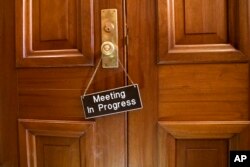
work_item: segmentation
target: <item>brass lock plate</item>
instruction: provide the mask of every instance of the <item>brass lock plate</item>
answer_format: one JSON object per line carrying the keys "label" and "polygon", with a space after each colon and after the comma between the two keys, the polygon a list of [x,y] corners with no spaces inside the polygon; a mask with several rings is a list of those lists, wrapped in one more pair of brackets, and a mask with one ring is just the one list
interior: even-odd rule
{"label": "brass lock plate", "polygon": [[117,10],[115,9],[103,9],[105,10],[101,10],[101,22],[102,40],[102,44],[101,48],[102,56],[102,67],[105,68],[118,68],[118,57],[119,59],[118,52],[119,54],[118,45],[118,31],[117,14]]}

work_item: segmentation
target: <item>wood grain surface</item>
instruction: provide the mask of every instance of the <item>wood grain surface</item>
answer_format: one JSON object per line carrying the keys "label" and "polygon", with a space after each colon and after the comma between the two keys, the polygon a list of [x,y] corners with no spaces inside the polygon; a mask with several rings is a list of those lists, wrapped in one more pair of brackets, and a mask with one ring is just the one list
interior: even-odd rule
{"label": "wood grain surface", "polygon": [[0,165],[6,167],[18,167],[18,148],[17,141],[18,143],[17,133],[17,116],[18,112],[17,93],[17,77],[15,67],[15,52],[14,48],[15,44],[15,28],[14,17],[15,19],[14,12],[15,14],[14,5],[14,0],[8,1],[1,1],[0,2]]}

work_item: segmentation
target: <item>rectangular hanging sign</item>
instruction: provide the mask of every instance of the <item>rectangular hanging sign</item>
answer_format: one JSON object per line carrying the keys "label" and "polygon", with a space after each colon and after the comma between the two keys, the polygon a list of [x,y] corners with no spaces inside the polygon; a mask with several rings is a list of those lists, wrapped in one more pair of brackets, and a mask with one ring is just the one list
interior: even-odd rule
{"label": "rectangular hanging sign", "polygon": [[140,109],[142,108],[142,104],[139,89],[138,84],[133,84],[135,85],[131,85],[103,91],[81,96],[81,98],[84,110],[86,120],[87,119],[105,116],[119,113],[129,111]]}

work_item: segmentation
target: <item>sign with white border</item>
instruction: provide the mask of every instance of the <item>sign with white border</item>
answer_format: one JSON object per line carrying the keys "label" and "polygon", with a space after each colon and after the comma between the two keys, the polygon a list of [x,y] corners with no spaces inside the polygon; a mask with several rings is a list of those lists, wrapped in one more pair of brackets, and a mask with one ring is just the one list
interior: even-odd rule
{"label": "sign with white border", "polygon": [[86,120],[87,119],[106,116],[120,113],[130,111],[141,109],[143,108],[138,84],[132,84],[134,85],[130,85],[113,89],[103,91],[90,94],[81,96],[81,99],[85,115]]}

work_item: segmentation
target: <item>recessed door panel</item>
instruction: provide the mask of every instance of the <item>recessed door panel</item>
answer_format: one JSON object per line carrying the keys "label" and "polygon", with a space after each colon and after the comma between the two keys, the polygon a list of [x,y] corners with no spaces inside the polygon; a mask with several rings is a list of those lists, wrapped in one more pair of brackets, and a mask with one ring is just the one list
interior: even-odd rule
{"label": "recessed door panel", "polygon": [[227,140],[177,140],[177,167],[197,167],[201,166],[206,167],[212,167],[216,166],[221,167],[226,167],[228,166],[227,162],[228,162],[227,156],[228,152]]}
{"label": "recessed door panel", "polygon": [[176,45],[205,44],[224,44],[228,43],[227,40],[228,36],[227,29],[227,1],[225,0],[178,0],[174,2],[174,6],[173,10],[174,14],[175,40]]}
{"label": "recessed door panel", "polygon": [[249,52],[247,45],[249,42],[249,32],[246,24],[248,21],[247,1],[227,0],[157,0],[157,42],[158,40],[157,48],[158,64],[171,64],[176,63],[180,64],[187,63],[202,63],[225,62],[246,62]]}
{"label": "recessed door panel", "polygon": [[24,120],[19,120],[19,134],[20,156],[20,162],[21,167],[29,166],[34,167],[34,166],[41,167],[59,166],[68,167],[93,167],[95,163],[94,154],[96,146],[95,145],[95,123],[89,122],[70,122],[64,121]]}
{"label": "recessed door panel", "polygon": [[68,66],[84,66],[93,64],[94,56],[94,2],[91,0],[68,0],[58,1],[54,0],[50,1],[44,0],[16,0],[16,21],[17,25],[16,32],[17,35],[16,46],[17,53],[16,54],[18,67],[50,67],[61,66],[59,67]]}

